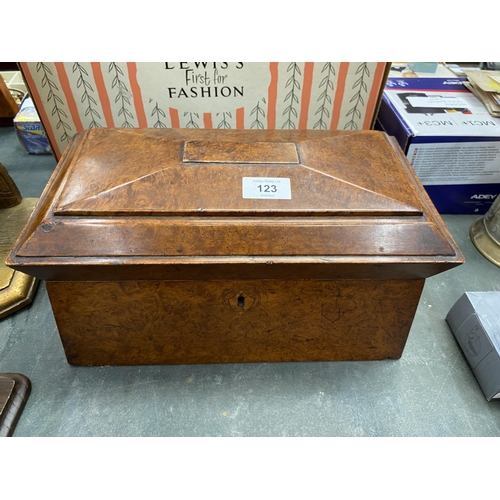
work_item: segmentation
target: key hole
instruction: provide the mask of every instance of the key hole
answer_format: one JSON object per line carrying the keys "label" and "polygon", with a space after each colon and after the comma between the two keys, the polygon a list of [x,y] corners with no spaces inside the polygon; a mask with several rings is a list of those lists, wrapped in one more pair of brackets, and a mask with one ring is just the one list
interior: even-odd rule
{"label": "key hole", "polygon": [[240,295],[237,300],[237,304],[238,306],[243,308],[245,303],[245,299],[244,297]]}

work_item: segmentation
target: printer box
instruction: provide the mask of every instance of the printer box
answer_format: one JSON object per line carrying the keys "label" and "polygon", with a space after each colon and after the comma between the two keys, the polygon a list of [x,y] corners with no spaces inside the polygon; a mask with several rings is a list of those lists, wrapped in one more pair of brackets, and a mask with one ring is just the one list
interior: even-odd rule
{"label": "printer box", "polygon": [[14,119],[14,126],[19,140],[28,153],[33,154],[51,154],[51,148],[40,120],[32,100],[30,97],[26,97],[21,103],[19,112]]}
{"label": "printer box", "polygon": [[482,102],[473,95],[462,83],[467,79],[459,78],[388,78],[383,94],[376,127],[395,137],[400,145],[439,212],[449,214],[485,214],[500,192],[500,119],[491,116]]}
{"label": "printer box", "polygon": [[500,291],[490,292],[466,292],[455,304],[448,313],[446,319],[468,362],[485,396],[488,401],[500,398]]}

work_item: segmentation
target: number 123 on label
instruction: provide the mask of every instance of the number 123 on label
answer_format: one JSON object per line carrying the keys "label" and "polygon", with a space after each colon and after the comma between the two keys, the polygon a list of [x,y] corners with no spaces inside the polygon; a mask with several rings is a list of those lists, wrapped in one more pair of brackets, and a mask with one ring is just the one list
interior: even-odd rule
{"label": "number 123 on label", "polygon": [[246,199],[260,199],[264,198],[273,199],[291,199],[291,193],[290,178],[275,178],[253,177],[243,177],[242,182],[242,197]]}

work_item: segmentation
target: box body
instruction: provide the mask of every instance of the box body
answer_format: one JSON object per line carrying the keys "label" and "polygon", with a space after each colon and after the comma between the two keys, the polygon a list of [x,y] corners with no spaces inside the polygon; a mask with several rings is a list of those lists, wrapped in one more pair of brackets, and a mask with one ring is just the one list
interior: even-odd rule
{"label": "box body", "polygon": [[487,400],[500,398],[500,292],[494,291],[492,292],[467,292],[460,298],[447,315],[446,319],[470,366]]}
{"label": "box body", "polygon": [[360,280],[306,280],[280,279],[220,280],[215,276],[210,280],[90,282],[47,282],[47,288],[68,361],[72,364],[83,365],[172,364],[199,363],[365,360],[389,358],[396,359],[401,356],[419,299],[424,280],[379,280],[371,282]]}
{"label": "box body", "polygon": [[425,278],[463,263],[462,255],[395,142],[381,132],[299,131],[126,130],[96,129],[78,135],[67,150],[7,261],[9,266],[44,279],[68,361],[76,365],[292,361],[365,360],[401,357]]}
{"label": "box body", "polygon": [[30,97],[26,97],[21,104],[20,109],[14,120],[14,126],[19,140],[28,153],[33,154],[51,154],[51,149],[49,143],[42,125],[32,100]]}
{"label": "box body", "polygon": [[389,78],[384,91],[378,117],[377,127],[396,138],[439,212],[450,214],[485,214],[500,192],[500,119],[492,117],[484,105],[462,84],[467,79],[451,78]]}

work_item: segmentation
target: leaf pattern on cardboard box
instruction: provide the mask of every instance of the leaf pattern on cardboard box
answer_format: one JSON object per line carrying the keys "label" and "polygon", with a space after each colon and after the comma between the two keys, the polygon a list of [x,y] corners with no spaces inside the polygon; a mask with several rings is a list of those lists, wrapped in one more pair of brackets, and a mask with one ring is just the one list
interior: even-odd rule
{"label": "leaf pattern on cardboard box", "polygon": [[[179,71],[188,67],[193,71],[203,72],[206,77],[202,83],[193,79],[194,73],[189,73],[189,84],[185,77],[179,87],[171,87],[164,63],[127,63],[107,62],[95,63],[20,63],[36,106],[55,155],[59,158],[73,135],[87,128],[101,127],[204,128],[231,129],[338,129],[361,130],[371,126],[382,86],[387,63],[350,63],[328,62],[304,63],[167,63]],[[213,77],[216,65],[218,77],[222,83],[209,87],[209,78]]]}
{"label": "leaf pattern on cardboard box", "polygon": [[51,109],[50,113],[51,119],[55,125],[55,129],[59,131],[60,134],[59,139],[61,143],[68,143],[72,136],[72,126],[69,124],[68,115],[64,109],[66,105],[65,102],[61,96],[60,90],[57,84],[52,71],[49,66],[49,63],[40,62],[36,64],[36,72],[41,74],[41,87],[47,90],[46,102],[51,104]]}
{"label": "leaf pattern on cardboard box", "polygon": [[360,108],[365,107],[365,99],[368,93],[368,86],[366,80],[371,76],[366,62],[360,64],[355,73],[358,77],[351,88],[354,93],[348,102],[354,105],[347,112],[345,116],[350,118],[348,122],[344,125],[344,129],[356,130],[360,129],[357,120],[361,120],[362,116]]}
{"label": "leaf pattern on cardboard box", "polygon": [[[153,128],[168,128],[165,122],[162,121],[162,118],[166,119],[166,113],[159,107],[158,102],[157,100],[152,110],[150,116],[155,118],[156,120],[153,125]],[[153,100],[154,99],[149,99],[150,104]]]}
{"label": "leaf pattern on cardboard box", "polygon": [[185,124],[185,128],[192,128],[199,129],[200,127],[196,120],[199,120],[200,117],[198,113],[189,112],[185,112],[183,117],[188,117],[188,121],[186,125]]}
{"label": "leaf pattern on cardboard box", "polygon": [[286,119],[281,126],[282,129],[296,129],[297,127],[299,103],[299,98],[301,87],[301,85],[298,77],[302,75],[300,68],[296,62],[291,62],[287,68],[287,73],[291,73],[286,83],[285,87],[288,91],[283,101],[288,105],[283,111],[283,115]]}
{"label": "leaf pattern on cardboard box", "polygon": [[232,114],[229,112],[226,112],[222,113],[217,113],[216,116],[220,118],[220,120],[216,128],[219,129],[232,129],[231,124],[227,121],[228,117],[232,119]]}
{"label": "leaf pattern on cardboard box", "polygon": [[111,86],[117,92],[114,100],[115,104],[119,103],[120,109],[117,115],[124,120],[119,127],[126,128],[133,128],[134,126],[128,119],[134,119],[134,116],[130,110],[131,105],[129,89],[125,83],[125,80],[123,71],[116,63],[112,62],[108,68],[108,72],[113,75],[113,80]]}
{"label": "leaf pattern on cardboard box", "polygon": [[333,102],[334,88],[334,83],[333,83],[336,72],[334,64],[330,62],[324,64],[320,74],[324,75],[319,84],[319,89],[322,90],[317,100],[319,106],[314,114],[319,119],[313,124],[313,129],[325,130],[329,128],[329,124]]}
{"label": "leaf pattern on cardboard box", "polygon": [[77,73],[78,77],[76,87],[83,92],[80,101],[86,107],[83,115],[91,120],[87,128],[100,128],[103,126],[96,120],[101,120],[101,116],[96,109],[98,105],[96,99],[92,96],[95,92],[93,87],[88,79],[89,75],[84,66],[77,62],[74,62],[72,69],[73,73]]}
{"label": "leaf pattern on cardboard box", "polygon": [[257,102],[256,106],[252,109],[251,114],[254,118],[250,128],[253,129],[258,129],[262,130],[265,129],[263,120],[265,119],[266,115],[265,109],[261,105],[261,101],[265,106],[267,101],[263,98]]}

